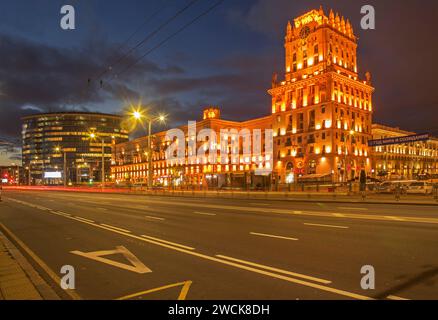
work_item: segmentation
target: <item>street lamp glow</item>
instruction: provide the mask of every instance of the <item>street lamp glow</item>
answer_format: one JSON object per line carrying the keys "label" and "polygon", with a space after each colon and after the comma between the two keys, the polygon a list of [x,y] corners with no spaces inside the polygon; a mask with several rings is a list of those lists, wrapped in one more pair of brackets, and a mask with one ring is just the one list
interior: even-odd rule
{"label": "street lamp glow", "polygon": [[142,114],[138,111],[134,111],[133,114],[133,115],[136,120],[140,120],[142,118]]}
{"label": "street lamp glow", "polygon": [[91,133],[90,136],[92,139],[96,138],[96,134],[95,133]]}

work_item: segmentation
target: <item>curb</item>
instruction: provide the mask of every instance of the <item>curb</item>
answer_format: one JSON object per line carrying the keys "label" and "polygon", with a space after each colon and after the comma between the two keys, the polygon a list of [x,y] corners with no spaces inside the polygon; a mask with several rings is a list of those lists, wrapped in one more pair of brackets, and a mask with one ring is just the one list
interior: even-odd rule
{"label": "curb", "polygon": [[0,242],[2,242],[7,250],[24,272],[30,281],[33,286],[39,294],[43,300],[60,300],[60,298],[50,286],[43,279],[14,244],[10,241],[2,231],[0,231]]}

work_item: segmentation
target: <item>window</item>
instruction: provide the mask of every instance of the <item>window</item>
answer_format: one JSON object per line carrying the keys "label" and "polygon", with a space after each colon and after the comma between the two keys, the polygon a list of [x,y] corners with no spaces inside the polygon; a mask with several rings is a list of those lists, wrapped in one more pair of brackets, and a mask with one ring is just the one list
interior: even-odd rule
{"label": "window", "polygon": [[308,60],[307,60],[308,58],[307,49],[304,49],[303,52],[303,62],[304,68],[307,68],[308,66]]}

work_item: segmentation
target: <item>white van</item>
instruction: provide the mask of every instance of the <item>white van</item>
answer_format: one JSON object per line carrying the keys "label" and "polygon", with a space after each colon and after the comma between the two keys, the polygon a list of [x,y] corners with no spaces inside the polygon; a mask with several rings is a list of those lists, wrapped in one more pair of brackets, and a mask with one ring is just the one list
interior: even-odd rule
{"label": "white van", "polygon": [[410,184],[406,190],[407,194],[423,194],[427,195],[432,194],[433,190],[433,188],[432,184],[424,181],[418,181]]}

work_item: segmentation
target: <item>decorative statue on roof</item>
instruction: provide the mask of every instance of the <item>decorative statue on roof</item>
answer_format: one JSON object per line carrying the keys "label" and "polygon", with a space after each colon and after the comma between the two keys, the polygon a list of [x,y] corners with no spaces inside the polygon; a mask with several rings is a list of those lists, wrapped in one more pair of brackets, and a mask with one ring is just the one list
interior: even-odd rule
{"label": "decorative statue on roof", "polygon": [[272,80],[272,86],[273,88],[277,86],[278,80],[278,75],[277,73],[273,73]]}
{"label": "decorative statue on roof", "polygon": [[365,74],[365,77],[368,84],[371,84],[372,80],[372,77],[370,72],[368,70]]}

